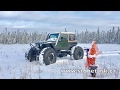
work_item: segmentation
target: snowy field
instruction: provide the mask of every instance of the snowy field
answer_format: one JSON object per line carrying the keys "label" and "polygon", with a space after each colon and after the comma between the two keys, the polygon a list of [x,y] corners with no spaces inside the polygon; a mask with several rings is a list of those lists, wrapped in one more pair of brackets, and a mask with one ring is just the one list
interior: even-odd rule
{"label": "snowy field", "polygon": [[[91,77],[87,69],[85,69],[85,61],[86,59],[84,55],[84,58],[81,60],[70,60],[70,58],[69,56],[62,58],[57,58],[57,60],[55,64],[47,65],[49,66],[40,65],[38,61],[30,62],[26,61],[24,55],[25,55],[25,51],[30,47],[28,44],[22,44],[6,45],[0,44],[0,79],[120,79],[120,75],[119,71],[120,67],[120,45],[114,44],[98,44],[98,47],[101,52],[103,52],[97,58],[96,64],[98,65],[97,74],[97,75],[95,78]],[[80,46],[84,48],[85,47],[89,47],[92,45],[90,44],[77,44]]]}

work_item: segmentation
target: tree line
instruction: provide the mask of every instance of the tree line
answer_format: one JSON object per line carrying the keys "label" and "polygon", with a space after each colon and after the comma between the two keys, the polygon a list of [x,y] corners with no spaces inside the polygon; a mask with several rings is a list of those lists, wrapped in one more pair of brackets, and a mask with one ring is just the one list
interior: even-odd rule
{"label": "tree line", "polygon": [[110,43],[108,44],[120,44],[120,28],[118,27],[115,31],[115,27],[114,27],[111,29],[107,31],[102,30],[98,29],[100,28],[98,27],[97,31],[91,32],[86,29],[86,31],[80,33],[76,32],[79,44],[80,43],[90,43],[93,41],[91,40],[95,40],[98,44]]}
{"label": "tree line", "polygon": [[40,41],[42,41],[46,39],[47,32],[43,33],[45,32],[40,33],[40,34],[37,32],[28,33],[28,32],[24,30],[25,31],[21,31],[18,29],[17,31],[9,32],[6,30],[4,32],[0,33],[0,44],[23,44],[34,43]]}
{"label": "tree line", "polygon": [[[88,31],[86,28],[86,30],[81,32],[75,31],[79,43],[90,43],[93,41],[91,40],[95,40],[98,44],[110,43],[108,44],[120,44],[120,31],[119,26],[116,30],[114,27],[111,29],[107,31],[102,30],[98,29],[100,28],[98,27],[97,31]],[[8,32],[7,29],[7,27],[5,31],[0,33],[0,44],[23,44],[34,43],[40,41],[44,41],[46,38],[48,33],[46,32],[39,33],[37,32],[28,33],[28,32],[24,30],[25,31],[20,31],[19,29],[16,31]]]}

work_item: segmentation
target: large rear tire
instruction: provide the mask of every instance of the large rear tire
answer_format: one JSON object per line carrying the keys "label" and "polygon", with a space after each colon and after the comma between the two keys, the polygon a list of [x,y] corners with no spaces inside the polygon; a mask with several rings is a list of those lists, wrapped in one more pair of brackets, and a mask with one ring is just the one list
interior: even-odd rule
{"label": "large rear tire", "polygon": [[49,48],[45,49],[43,56],[43,60],[45,64],[45,65],[49,65],[55,63],[57,58],[57,56],[55,50],[52,48]]}
{"label": "large rear tire", "polygon": [[76,60],[83,59],[84,54],[84,50],[79,46],[74,46],[71,50],[71,55],[75,61]]}

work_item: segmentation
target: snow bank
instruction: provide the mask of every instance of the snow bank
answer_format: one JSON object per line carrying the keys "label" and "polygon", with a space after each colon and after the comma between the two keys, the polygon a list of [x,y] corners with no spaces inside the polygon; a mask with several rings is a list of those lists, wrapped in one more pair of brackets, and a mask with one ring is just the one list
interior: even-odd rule
{"label": "snow bank", "polygon": [[[91,79],[90,74],[84,71],[88,70],[86,69],[85,68],[85,62],[86,58],[84,55],[84,58],[80,60],[70,60],[70,56],[69,55],[66,57],[61,58],[57,58],[57,60],[55,64],[53,64],[46,66],[41,66],[39,62],[38,61],[30,62],[26,61],[25,58],[25,54],[26,50],[30,47],[29,44],[22,44],[8,45],[4,45],[0,44],[0,78],[3,79]],[[98,66],[98,70],[105,70],[107,71],[100,73],[99,71],[97,74],[96,79],[116,79],[120,79],[119,68],[120,70],[120,54],[116,53],[120,51],[120,45],[114,44],[98,44],[98,47],[103,53],[97,57],[96,63]],[[78,44],[78,46],[85,47],[89,47],[92,45],[90,44]],[[114,72],[109,72],[111,70]],[[84,72],[79,72],[82,71]]]}

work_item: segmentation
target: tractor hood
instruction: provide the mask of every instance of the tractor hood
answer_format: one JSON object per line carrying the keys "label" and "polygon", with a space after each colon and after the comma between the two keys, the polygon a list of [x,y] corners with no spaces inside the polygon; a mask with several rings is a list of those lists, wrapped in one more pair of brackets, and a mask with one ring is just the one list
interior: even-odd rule
{"label": "tractor hood", "polygon": [[42,44],[53,43],[57,43],[54,41],[41,41],[36,43]]}
{"label": "tractor hood", "polygon": [[57,43],[54,41],[41,41],[34,44],[38,45],[36,44],[42,44],[40,45],[45,44],[50,44],[50,43],[54,45]]}

